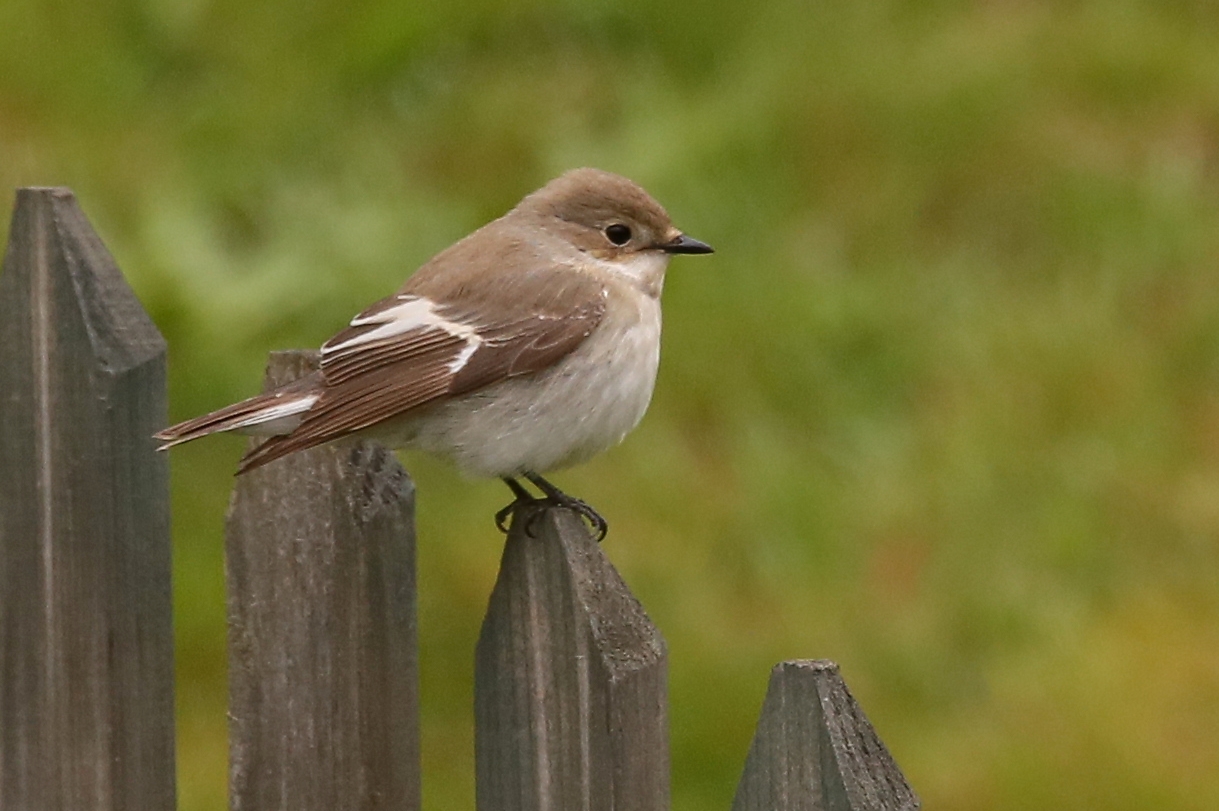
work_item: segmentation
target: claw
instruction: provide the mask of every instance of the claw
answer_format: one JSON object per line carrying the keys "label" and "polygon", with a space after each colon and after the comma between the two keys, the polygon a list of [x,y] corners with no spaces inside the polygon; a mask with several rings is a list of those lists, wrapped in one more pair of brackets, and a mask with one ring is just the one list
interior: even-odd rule
{"label": "claw", "polygon": [[596,542],[600,543],[606,536],[608,532],[608,522],[590,505],[581,499],[568,495],[539,475],[527,472],[523,475],[545,493],[546,497],[543,501],[552,505],[567,508],[574,511],[589,523],[594,533]]}
{"label": "claw", "polygon": [[[494,517],[497,528],[506,535],[509,530],[509,520],[518,509],[543,505],[566,508],[572,510],[588,523],[594,534],[596,542],[600,543],[606,536],[608,531],[608,522],[590,505],[581,499],[568,495],[537,474],[527,472],[523,475],[545,493],[545,498],[536,498],[512,477],[502,477],[515,496],[514,500],[497,512]],[[532,510],[526,519],[525,531],[533,537],[533,525],[540,514],[540,510]]]}
{"label": "claw", "polygon": [[515,500],[495,513],[494,519],[497,527],[503,534],[509,533],[509,527],[506,522],[521,501]]}
{"label": "claw", "polygon": [[510,530],[508,520],[520,506],[536,504],[539,500],[534,497],[521,484],[511,477],[501,477],[505,484],[510,488],[514,495],[514,499],[495,514],[494,518],[497,528],[506,535]]}

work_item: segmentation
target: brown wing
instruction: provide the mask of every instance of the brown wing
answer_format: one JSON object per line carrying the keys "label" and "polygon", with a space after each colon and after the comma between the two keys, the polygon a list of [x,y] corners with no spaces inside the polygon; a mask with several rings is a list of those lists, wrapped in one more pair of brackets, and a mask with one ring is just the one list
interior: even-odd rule
{"label": "brown wing", "polygon": [[483,328],[479,332],[481,343],[452,378],[448,394],[459,395],[473,391],[507,378],[532,373],[549,367],[582,343],[600,322],[604,314],[606,301],[598,288],[596,297],[584,302],[562,317],[540,314]]}
{"label": "brown wing", "polygon": [[550,265],[527,272],[487,274],[447,290],[428,274],[422,274],[424,283],[406,285],[402,293],[369,307],[323,347],[322,386],[319,399],[290,434],[269,439],[242,459],[241,473],[297,450],[311,447],[398,417],[442,398],[464,394],[511,377],[544,370],[577,347],[594,330],[604,314],[605,298],[601,285],[577,270]]}

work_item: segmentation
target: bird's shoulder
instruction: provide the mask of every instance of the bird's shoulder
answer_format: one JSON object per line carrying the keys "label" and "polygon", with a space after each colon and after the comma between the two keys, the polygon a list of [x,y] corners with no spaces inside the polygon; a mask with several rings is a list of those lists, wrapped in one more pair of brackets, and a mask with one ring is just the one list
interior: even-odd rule
{"label": "bird's shoulder", "polygon": [[417,270],[399,290],[397,294],[425,298],[446,309],[481,315],[480,320],[514,321],[534,317],[562,318],[567,315],[600,307],[607,295],[605,282],[584,255],[570,244],[539,229],[525,227],[507,218],[502,218],[487,225],[438,254]]}
{"label": "bird's shoulder", "polygon": [[321,371],[330,387],[369,378],[371,374],[391,367],[404,379],[428,380],[450,394],[489,384],[500,378],[539,371],[582,344],[604,318],[610,297],[607,287],[581,264],[578,250],[548,241],[548,235],[501,220],[487,226],[428,261],[396,294],[371,305],[351,320],[350,324],[323,345]]}

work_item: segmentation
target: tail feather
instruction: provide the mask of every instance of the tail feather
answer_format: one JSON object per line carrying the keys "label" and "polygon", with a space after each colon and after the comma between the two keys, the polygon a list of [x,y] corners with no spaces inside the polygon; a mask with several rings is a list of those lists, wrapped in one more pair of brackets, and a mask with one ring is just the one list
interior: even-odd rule
{"label": "tail feather", "polygon": [[211,434],[235,431],[252,434],[276,436],[289,433],[299,424],[304,414],[318,401],[319,395],[311,386],[302,384],[314,382],[307,377],[296,383],[271,392],[255,396],[202,416],[174,425],[159,432],[153,436],[164,443],[157,450],[164,450]]}

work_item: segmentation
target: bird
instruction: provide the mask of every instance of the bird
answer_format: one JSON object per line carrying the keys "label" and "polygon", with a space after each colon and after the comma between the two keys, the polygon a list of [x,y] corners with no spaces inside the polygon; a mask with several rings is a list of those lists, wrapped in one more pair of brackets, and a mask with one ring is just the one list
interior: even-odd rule
{"label": "bird", "polygon": [[[586,461],[621,442],[641,421],[652,397],[660,358],[661,295],[667,268],[674,255],[714,253],[712,247],[679,231],[664,208],[639,185],[620,175],[592,168],[571,169],[523,198],[514,208],[443,250],[417,269],[397,292],[367,307],[321,347],[319,370],[293,382],[157,432],[161,451],[215,433],[232,432],[267,437],[242,457],[238,476],[298,451],[345,437],[370,438],[397,449],[417,449],[452,462],[466,478],[501,478],[514,499],[494,516],[500,530],[517,507],[542,504],[570,508],[586,519],[599,542],[608,533],[608,522],[588,503],[564,492],[542,476]],[[535,497],[519,480],[531,482],[543,495]]]}

